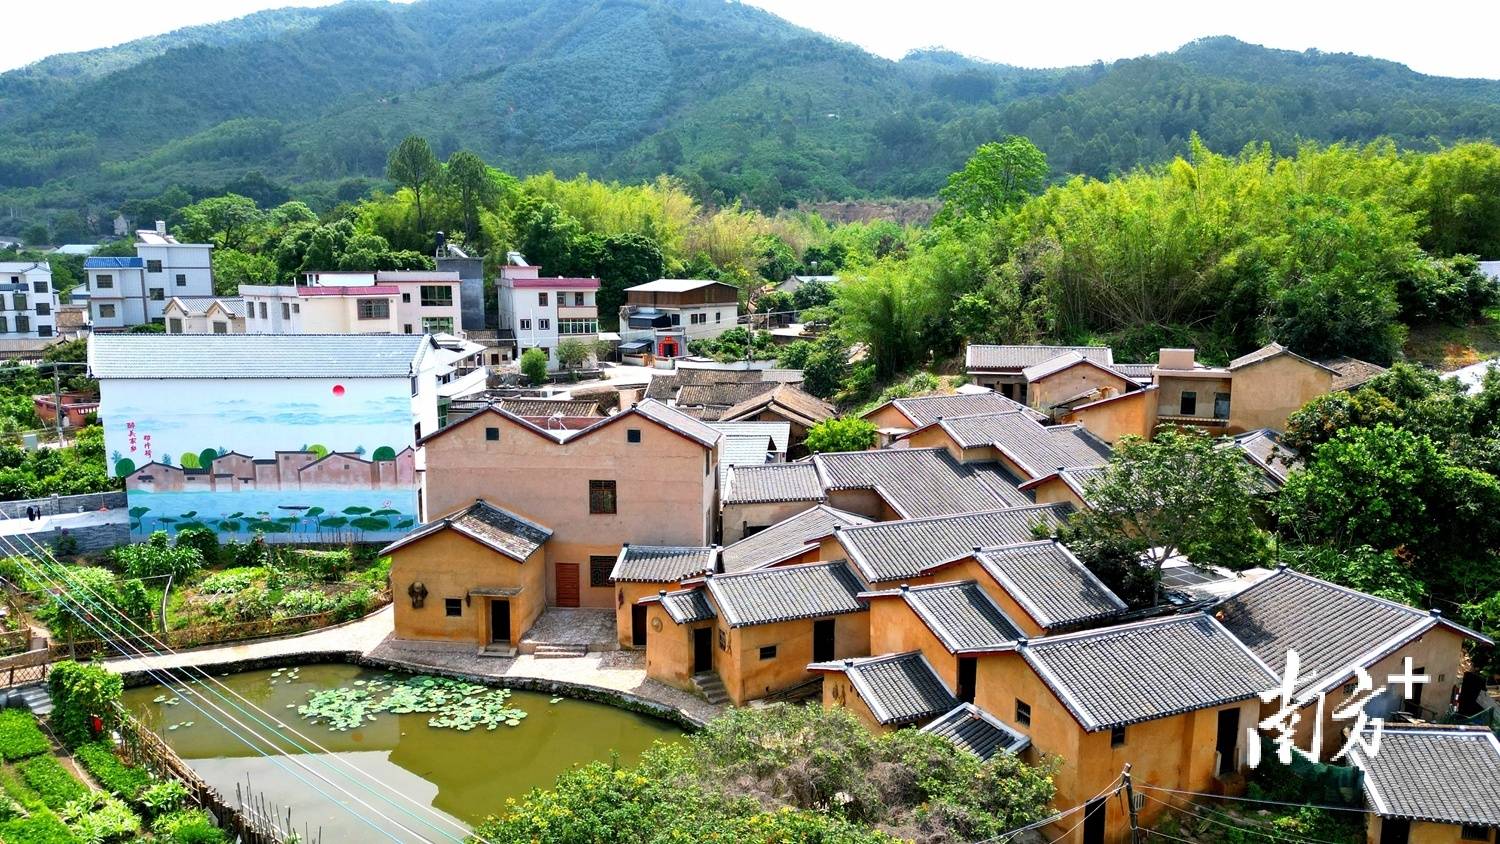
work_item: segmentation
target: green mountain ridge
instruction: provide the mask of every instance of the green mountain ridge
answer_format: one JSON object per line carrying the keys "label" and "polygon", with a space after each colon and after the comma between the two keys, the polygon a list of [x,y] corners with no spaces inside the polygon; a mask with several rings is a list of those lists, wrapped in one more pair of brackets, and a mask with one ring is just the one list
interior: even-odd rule
{"label": "green mountain ridge", "polygon": [[1233,150],[1260,140],[1288,152],[1303,140],[1364,142],[1384,135],[1415,149],[1465,139],[1500,137],[1500,81],[1431,78],[1392,62],[1344,54],[1272,50],[1222,37],[1198,40],[1170,53],[1080,67],[1038,70],[989,63],[939,49],[921,50],[894,62],[742,4],[708,0],[423,0],[407,5],[360,0],[323,8],[276,10],[84,53],[61,55],[0,75],[0,199],[39,216],[49,209],[111,210],[127,197],[148,195],[175,184],[211,190],[253,172],[326,203],[365,190],[383,175],[386,152],[408,133],[426,135],[440,156],[466,147],[508,170],[638,180],[672,172],[703,198],[722,202],[741,197],[763,209],[805,200],[932,195],[978,144],[1012,133],[1025,134],[1047,153],[1056,176],[1075,172],[1100,177],[1181,154],[1194,130],[1214,149]]}

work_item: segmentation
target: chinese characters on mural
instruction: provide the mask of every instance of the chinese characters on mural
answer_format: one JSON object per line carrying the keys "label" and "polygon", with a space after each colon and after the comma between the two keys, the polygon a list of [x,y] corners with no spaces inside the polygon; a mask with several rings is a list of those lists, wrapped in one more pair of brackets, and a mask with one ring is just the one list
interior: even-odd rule
{"label": "chinese characters on mural", "polygon": [[[1315,689],[1298,693],[1301,684],[1316,677],[1316,672],[1301,676],[1299,653],[1289,649],[1280,687],[1261,692],[1261,701],[1268,704],[1279,699],[1281,708],[1258,723],[1258,729],[1275,734],[1276,757],[1282,765],[1291,764],[1294,752],[1313,763],[1319,763],[1327,690]],[[1411,657],[1405,657],[1401,673],[1386,676],[1387,685],[1374,687],[1372,678],[1362,666],[1353,667],[1354,682],[1344,686],[1345,699],[1332,710],[1331,716],[1335,722],[1353,721],[1341,748],[1329,758],[1330,762],[1342,760],[1357,743],[1370,757],[1378,754],[1385,718],[1368,712],[1369,705],[1386,694],[1389,686],[1399,686],[1403,692],[1402,701],[1416,698],[1412,687],[1430,683],[1431,677],[1413,668]],[[1307,750],[1297,746],[1296,737],[1306,709],[1312,707],[1311,735]],[[1253,769],[1260,763],[1260,745],[1256,738],[1256,727],[1248,728],[1247,764]]]}

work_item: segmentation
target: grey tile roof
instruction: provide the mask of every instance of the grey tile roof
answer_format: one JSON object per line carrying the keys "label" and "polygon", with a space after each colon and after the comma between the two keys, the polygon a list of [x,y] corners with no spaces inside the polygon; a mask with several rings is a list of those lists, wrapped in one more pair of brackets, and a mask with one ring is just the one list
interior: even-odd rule
{"label": "grey tile roof", "polygon": [[585,400],[572,400],[529,398],[507,398],[494,402],[496,406],[516,415],[528,417],[550,417],[558,414],[567,417],[602,417],[597,401]]}
{"label": "grey tile roof", "polygon": [[1317,362],[1337,372],[1330,388],[1335,391],[1343,391],[1355,389],[1387,371],[1385,368],[1372,363],[1345,356],[1320,359]]}
{"label": "grey tile roof", "polygon": [[[655,597],[672,620],[678,625],[710,620],[716,617],[713,606],[707,601],[705,591],[699,587],[681,590],[670,591]],[[653,598],[642,598],[642,602],[650,602]]]}
{"label": "grey tile roof", "polygon": [[1241,701],[1275,687],[1278,677],[1214,619],[1200,612],[1071,634],[1031,639],[1018,650],[1085,730],[1093,731]]}
{"label": "grey tile roof", "polygon": [[1262,475],[1266,491],[1274,492],[1282,487],[1293,469],[1301,468],[1303,464],[1297,452],[1281,443],[1281,434],[1271,428],[1261,428],[1236,435],[1232,441],[1233,446],[1239,448],[1250,462]]}
{"label": "grey tile roof", "polygon": [[1326,365],[1297,354],[1278,343],[1272,342],[1256,350],[1232,360],[1227,367],[1230,372],[1283,355],[1288,355],[1311,366],[1328,370],[1336,376],[1340,375],[1337,371]]}
{"label": "grey tile roof", "polygon": [[732,422],[715,421],[706,424],[726,435],[743,435],[756,434],[769,437],[774,443],[776,451],[784,453],[788,450],[790,435],[790,423],[784,422],[750,421]]}
{"label": "grey tile roof", "polygon": [[1093,364],[1109,371],[1125,380],[1130,380],[1128,376],[1114,370],[1113,366],[1095,361],[1076,351],[1070,351],[1024,368],[1022,373],[1028,382],[1037,381],[1082,363]]}
{"label": "grey tile roof", "polygon": [[[1216,614],[1233,634],[1277,672],[1284,671],[1288,650],[1297,650],[1300,661],[1298,692],[1331,687],[1342,683],[1354,666],[1365,666],[1436,625],[1449,623],[1427,612],[1343,587],[1288,569],[1281,569],[1216,605]],[[1478,636],[1471,631],[1449,624],[1466,635]]]}
{"label": "grey tile roof", "polygon": [[646,399],[635,404],[631,409],[638,414],[707,446],[713,446],[721,440],[721,434],[701,421],[685,413],[656,400]]}
{"label": "grey tile roof", "polygon": [[949,417],[999,413],[1014,411],[1023,412],[1040,421],[1046,419],[1045,415],[998,393],[987,393],[939,395],[895,399],[890,403],[913,422],[913,427],[921,427],[935,421],[940,417]]}
{"label": "grey tile roof", "polygon": [[453,530],[517,561],[524,561],[551,537],[552,530],[482,500],[478,500],[463,510],[418,526],[405,536],[382,549],[383,555],[444,529]]}
{"label": "grey tile roof", "polygon": [[1485,727],[1385,726],[1377,752],[1371,754],[1354,742],[1349,761],[1364,771],[1363,787],[1371,808],[1381,816],[1476,826],[1500,826],[1500,740]]}
{"label": "grey tile roof", "polygon": [[813,457],[825,489],[874,489],[901,517],[908,518],[986,511],[1008,506],[1022,506],[1032,503],[1031,499],[1017,489],[1017,481],[997,463],[959,463],[945,449],[938,447],[819,454]]}
{"label": "grey tile roof", "polygon": [[966,349],[966,370],[1014,370],[1018,372],[1025,368],[1069,352],[1076,352],[1098,363],[1108,366],[1114,362],[1111,348],[1102,346],[991,345],[971,344]]}
{"label": "grey tile roof", "polygon": [[1152,370],[1155,364],[1145,363],[1116,363],[1111,364],[1111,368],[1128,378],[1137,382],[1148,384],[1152,382]]}
{"label": "grey tile roof", "polygon": [[722,497],[725,504],[735,504],[798,501],[818,502],[826,499],[815,464],[808,462],[793,462],[750,467],[735,467],[729,474],[724,486]]}
{"label": "grey tile roof", "polygon": [[1009,650],[1024,635],[1013,622],[974,580],[907,587],[864,594],[874,599],[902,599],[933,633],[946,649],[953,653]]}
{"label": "grey tile roof", "polygon": [[971,703],[962,703],[922,728],[923,732],[931,733],[947,739],[958,747],[987,760],[999,752],[1018,753],[1030,745],[1030,739]]}
{"label": "grey tile roof", "polygon": [[707,578],[706,585],[714,603],[731,627],[736,627],[864,611],[866,607],[857,597],[861,585],[842,561],[755,570],[734,574],[715,575]]}
{"label": "grey tile roof", "polygon": [[609,578],[618,582],[670,582],[679,581],[715,570],[719,547],[651,546],[624,544]]}
{"label": "grey tile roof", "polygon": [[775,445],[767,434],[762,432],[753,434],[733,433],[723,433],[719,453],[718,468],[721,490],[727,487],[730,468],[736,465],[753,466],[766,464],[774,453]]}
{"label": "grey tile roof", "polygon": [[837,525],[845,527],[871,523],[863,517],[820,504],[723,548],[720,556],[722,568],[727,574],[757,568],[783,560],[807,550],[809,542],[830,534]]}
{"label": "grey tile roof", "polygon": [[905,726],[944,713],[958,703],[920,651],[810,664],[808,670],[840,672],[846,675],[862,701],[867,705],[878,722],[884,725]]}
{"label": "grey tile roof", "polygon": [[1116,615],[1126,609],[1126,604],[1091,572],[1064,546],[1054,540],[1043,540],[984,550],[976,555],[977,560],[1041,627],[1048,629],[1076,625]]}
{"label": "grey tile roof", "polygon": [[682,407],[693,407],[700,406],[726,408],[747,400],[758,398],[779,387],[779,382],[725,382],[706,384],[685,384],[678,389],[675,399],[675,405]]}
{"label": "grey tile roof", "polygon": [[791,384],[778,382],[775,388],[767,392],[741,401],[724,410],[719,417],[726,421],[735,421],[762,411],[769,411],[788,419],[809,426],[837,416],[833,406]]}
{"label": "grey tile roof", "polygon": [[1003,452],[1027,471],[1031,477],[1039,477],[1061,468],[1101,466],[1107,464],[1111,451],[1110,447],[1078,425],[1044,426],[1024,414],[1012,413],[946,418],[938,423],[961,448],[993,446]]}
{"label": "grey tile roof", "polygon": [[1040,523],[1050,529],[1060,524],[1072,511],[1071,504],[1055,503],[993,510],[968,514],[884,522],[842,528],[835,532],[849,559],[870,583],[881,583],[912,577],[929,569],[970,555],[976,547],[1006,545],[1035,539],[1033,528]]}
{"label": "grey tile roof", "polygon": [[779,379],[766,378],[763,371],[753,370],[722,370],[682,368],[669,373],[655,372],[647,384],[646,397],[667,401],[675,400],[680,389],[688,385],[709,385],[723,383],[760,383]]}
{"label": "grey tile roof", "polygon": [[423,335],[395,335],[93,334],[88,341],[89,371],[98,378],[222,378],[226,379],[359,378],[408,377],[428,341]]}

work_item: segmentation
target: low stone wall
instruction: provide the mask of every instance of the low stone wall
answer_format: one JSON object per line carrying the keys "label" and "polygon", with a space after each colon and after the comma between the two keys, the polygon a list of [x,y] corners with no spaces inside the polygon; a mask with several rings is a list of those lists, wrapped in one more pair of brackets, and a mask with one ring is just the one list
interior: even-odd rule
{"label": "low stone wall", "polygon": [[25,518],[27,506],[35,506],[41,508],[43,515],[51,515],[84,511],[96,511],[102,508],[121,509],[126,507],[126,497],[123,491],[66,496],[53,496],[35,499],[7,501],[0,501],[0,518]]}
{"label": "low stone wall", "polygon": [[[116,523],[66,529],[66,534],[77,541],[77,553],[97,553],[130,543],[129,525],[125,523]],[[64,531],[59,529],[54,529],[24,534],[28,539],[51,548]]]}

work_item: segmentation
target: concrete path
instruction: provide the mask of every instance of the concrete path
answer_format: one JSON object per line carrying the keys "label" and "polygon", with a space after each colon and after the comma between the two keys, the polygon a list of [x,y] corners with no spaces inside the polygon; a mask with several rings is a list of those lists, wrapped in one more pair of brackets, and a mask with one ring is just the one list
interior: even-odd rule
{"label": "concrete path", "polygon": [[0,519],[0,536],[15,536],[38,533],[45,533],[56,529],[77,530],[83,528],[114,524],[125,525],[129,522],[129,513],[122,509],[76,512],[44,516],[36,522],[23,518]]}

